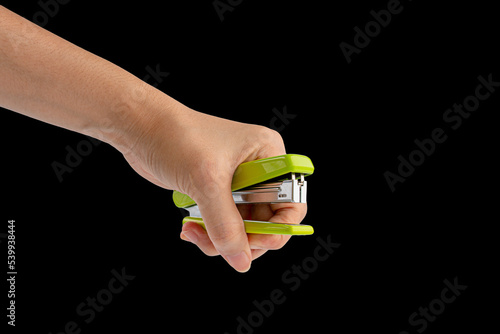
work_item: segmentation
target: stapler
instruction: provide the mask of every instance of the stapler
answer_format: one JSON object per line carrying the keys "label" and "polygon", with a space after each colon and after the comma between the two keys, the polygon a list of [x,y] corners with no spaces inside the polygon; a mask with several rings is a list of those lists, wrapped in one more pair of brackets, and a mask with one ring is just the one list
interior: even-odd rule
{"label": "stapler", "polygon": [[[231,187],[233,198],[236,204],[275,203],[306,203],[307,183],[304,178],[314,172],[314,166],[307,156],[292,154],[285,155],[277,156],[243,163],[238,166],[234,174]],[[254,220],[244,220],[246,233],[261,234],[311,235],[314,231],[312,226],[297,224],[274,223]],[[185,194],[174,190],[173,201],[177,207],[183,209],[186,215],[181,223],[194,222],[205,228],[200,211],[195,201]]]}

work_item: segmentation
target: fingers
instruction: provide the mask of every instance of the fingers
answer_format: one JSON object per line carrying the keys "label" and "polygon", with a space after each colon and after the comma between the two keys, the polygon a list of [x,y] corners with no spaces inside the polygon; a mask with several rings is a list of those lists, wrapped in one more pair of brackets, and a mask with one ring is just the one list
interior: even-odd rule
{"label": "fingers", "polygon": [[[252,215],[252,219],[263,220],[276,223],[299,224],[304,218],[307,212],[307,203],[280,203],[261,207],[257,206],[255,211]],[[281,248],[290,240],[291,236],[287,235],[276,235],[254,234],[248,234],[248,240],[252,249],[276,250]],[[269,218],[269,212],[275,213]]]}
{"label": "fingers", "polygon": [[252,260],[254,260],[265,254],[267,251],[268,250],[258,249],[253,249],[251,250],[252,254]]}
{"label": "fingers", "polygon": [[[181,240],[187,241],[193,243],[198,246],[203,253],[208,256],[216,256],[221,254],[216,250],[207,233],[206,230],[196,223],[192,222],[186,222],[183,226],[180,236]],[[251,249],[252,260],[254,260],[265,254],[268,251],[264,249]]]}
{"label": "fingers", "polygon": [[[301,222],[305,216],[307,211],[307,205],[298,203],[279,203],[281,204],[261,205],[239,205],[238,208],[239,213],[243,219],[252,219],[280,223],[297,224]],[[281,248],[290,240],[290,236],[284,235],[275,235],[249,234],[243,233],[247,237],[247,241],[251,250],[250,252],[251,260],[255,260],[264,254],[268,250],[276,250]],[[188,222],[184,224],[181,235],[181,239],[192,242],[198,246],[202,252],[209,256],[213,256],[220,255],[220,253],[213,243],[206,230],[196,223],[192,222]]]}
{"label": "fingers", "polygon": [[187,222],[182,226],[181,239],[183,240],[191,242],[198,246],[202,252],[208,256],[215,256],[220,254],[215,248],[208,235],[205,229],[196,223],[194,222]]}
{"label": "fingers", "polygon": [[[238,124],[237,136],[243,134],[241,142],[245,143],[248,147],[238,150],[236,157],[220,159],[209,158],[200,160],[202,165],[193,167],[194,172],[190,176],[187,194],[198,204],[206,230],[195,224],[185,223],[180,238],[193,242],[207,255],[212,256],[220,254],[233,268],[240,272],[245,272],[249,270],[252,260],[261,256],[269,249],[279,249],[288,241],[290,237],[280,236],[264,236],[260,237],[248,236],[242,219],[250,219],[266,221],[274,217],[276,222],[299,223],[303,216],[300,209],[292,209],[285,206],[278,206],[271,208],[269,204],[258,209],[251,206],[237,207],[231,194],[231,183],[235,168],[234,164],[286,153],[281,136],[275,131],[262,127],[253,126],[242,132]],[[248,140],[249,134],[256,140]],[[255,245],[251,241],[255,239]]]}
{"label": "fingers", "polygon": [[[242,218],[234,202],[230,188],[229,186],[227,189],[218,191],[218,196],[204,199],[198,203],[203,220],[209,237],[215,250],[236,270],[240,272],[245,272],[249,270],[251,263],[252,256],[247,236]],[[214,253],[212,248],[202,239],[204,250],[210,254]]]}

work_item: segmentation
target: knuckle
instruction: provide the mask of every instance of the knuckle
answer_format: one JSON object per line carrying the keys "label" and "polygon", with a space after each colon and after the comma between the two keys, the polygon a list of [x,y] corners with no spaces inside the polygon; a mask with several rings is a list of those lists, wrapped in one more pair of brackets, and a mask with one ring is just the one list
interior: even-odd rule
{"label": "knuckle", "polygon": [[257,132],[260,138],[267,142],[272,143],[279,143],[283,142],[282,136],[275,130],[262,126],[258,126],[258,130]]}
{"label": "knuckle", "polygon": [[230,224],[224,223],[218,224],[212,224],[208,227],[207,225],[209,236],[215,247],[219,252],[224,253],[233,244],[241,237],[240,232],[235,223]]}
{"label": "knuckle", "polygon": [[213,199],[219,197],[221,191],[226,188],[226,184],[230,178],[223,174],[224,168],[219,168],[215,162],[209,159],[203,159],[200,163],[190,168],[189,175],[189,195],[191,195],[193,199],[197,199],[201,201]]}
{"label": "knuckle", "polygon": [[282,136],[276,131],[272,129],[262,126],[256,125],[253,132],[254,135],[251,140],[252,144],[271,152],[285,152],[285,147],[284,142]]}

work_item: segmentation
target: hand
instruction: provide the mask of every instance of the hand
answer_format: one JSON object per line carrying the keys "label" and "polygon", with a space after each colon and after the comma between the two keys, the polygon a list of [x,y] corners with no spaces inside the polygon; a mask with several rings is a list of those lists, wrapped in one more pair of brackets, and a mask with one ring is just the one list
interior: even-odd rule
{"label": "hand", "polygon": [[231,182],[235,169],[243,162],[285,154],[284,144],[279,133],[264,127],[234,122],[193,111],[119,67],[64,40],[0,6],[0,106],[39,120],[94,137],[109,143],[121,152],[133,168],[146,179],[164,188],[177,190],[190,196],[199,206],[207,231],[195,224],[185,223],[180,238],[193,242],[207,255],[222,255],[237,271],[247,271],[252,260],[264,254],[266,250],[281,248],[290,238],[286,236],[274,235],[246,235],[242,218],[287,223],[300,223],[306,212],[306,204],[249,205],[236,207],[231,194]]}
{"label": "hand", "polygon": [[197,245],[208,256],[221,255],[236,271],[245,272],[250,268],[251,261],[262,255],[269,249],[279,249],[289,240],[290,236],[245,234],[243,219],[250,219],[286,223],[300,223],[307,211],[307,205],[286,203],[274,204],[235,205],[231,192],[231,183],[235,169],[243,162],[285,154],[285,149],[281,136],[273,130],[260,126],[240,123],[199,113],[181,105],[176,105],[173,112],[159,112],[143,127],[142,134],[132,148],[124,152],[125,157],[132,167],[144,178],[164,188],[177,190],[190,196],[198,204],[207,230],[197,224],[189,222],[183,225],[181,238]]}

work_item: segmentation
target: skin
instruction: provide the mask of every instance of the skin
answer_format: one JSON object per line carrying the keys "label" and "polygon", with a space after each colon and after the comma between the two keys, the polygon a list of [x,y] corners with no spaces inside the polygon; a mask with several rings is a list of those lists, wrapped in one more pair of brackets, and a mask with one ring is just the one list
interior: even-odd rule
{"label": "skin", "polygon": [[288,223],[300,223],[307,212],[306,204],[277,204],[235,205],[230,188],[233,174],[237,166],[244,162],[279,155],[286,153],[282,138],[278,133],[265,127],[223,119],[192,110],[119,67],[53,34],[0,6],[0,106],[30,117],[102,140],[119,150],[133,169],[141,176],[160,187],[185,193],[195,200],[199,206],[207,231],[194,223],[185,223],[179,237],[196,245],[208,256],[220,255],[238,272],[248,272],[252,261],[269,250],[276,250],[284,246],[290,237],[278,235],[246,235],[242,219],[249,219]]}

